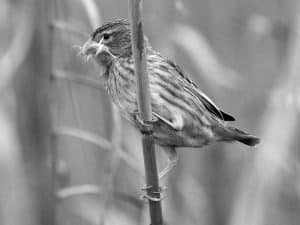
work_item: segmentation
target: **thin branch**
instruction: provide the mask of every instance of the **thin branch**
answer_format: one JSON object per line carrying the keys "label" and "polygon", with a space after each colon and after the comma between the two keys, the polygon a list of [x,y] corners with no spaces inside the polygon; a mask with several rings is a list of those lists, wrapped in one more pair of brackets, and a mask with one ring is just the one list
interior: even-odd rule
{"label": "thin branch", "polygon": [[[132,42],[132,48],[134,57],[136,78],[137,80],[137,93],[139,113],[142,121],[145,121],[141,125],[141,131],[143,135],[142,139],[145,169],[147,187],[147,192],[149,203],[151,225],[163,225],[163,219],[160,198],[160,192],[157,170],[153,132],[151,123],[152,119],[152,113],[150,95],[149,84],[147,70],[146,48],[144,46],[144,41],[143,28],[141,14],[141,0],[130,0],[129,8],[131,16]],[[157,199],[157,202],[152,200]]]}
{"label": "thin branch", "polygon": [[[82,184],[84,185],[79,185],[67,187],[60,190],[56,192],[56,197],[61,200],[66,200],[73,197],[85,195],[100,195],[105,193],[103,189],[103,188],[100,187],[92,184]],[[127,193],[117,192],[113,192],[113,193],[116,197],[118,199],[131,204],[139,209],[143,208],[144,204],[138,199],[134,196],[128,195]]]}
{"label": "thin branch", "polygon": [[59,126],[61,127],[55,127],[53,130],[54,134],[59,135],[66,135],[72,137],[78,138],[82,140],[86,141],[95,145],[100,148],[104,150],[109,150],[111,146],[111,143],[102,137],[90,132],[79,129],[67,127]]}
{"label": "thin branch", "polygon": [[98,195],[103,193],[103,191],[101,187],[94,185],[90,185],[86,184],[84,185],[73,186],[65,188],[64,188],[56,192],[56,197],[60,199],[64,199],[80,195],[85,195],[89,194]]}
{"label": "thin branch", "polygon": [[[54,135],[63,135],[71,137],[78,138],[82,140],[90,143],[93,144],[99,148],[106,151],[110,151],[112,148],[112,144],[107,140],[102,137],[95,134],[87,131],[83,131],[83,130],[70,127],[58,126],[60,127],[55,127],[53,130]],[[135,165],[137,164],[135,160],[125,151],[119,146],[118,147],[118,148],[113,150],[117,151],[119,157],[123,160],[133,169],[138,173],[136,174],[143,176],[141,172],[137,166]]]}

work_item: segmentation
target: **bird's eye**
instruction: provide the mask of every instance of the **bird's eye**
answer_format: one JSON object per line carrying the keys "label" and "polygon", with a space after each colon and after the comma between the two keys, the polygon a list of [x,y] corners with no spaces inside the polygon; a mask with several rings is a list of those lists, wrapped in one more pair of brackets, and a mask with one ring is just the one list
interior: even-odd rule
{"label": "bird's eye", "polygon": [[106,41],[110,39],[111,35],[107,33],[104,33],[103,35],[103,39]]}

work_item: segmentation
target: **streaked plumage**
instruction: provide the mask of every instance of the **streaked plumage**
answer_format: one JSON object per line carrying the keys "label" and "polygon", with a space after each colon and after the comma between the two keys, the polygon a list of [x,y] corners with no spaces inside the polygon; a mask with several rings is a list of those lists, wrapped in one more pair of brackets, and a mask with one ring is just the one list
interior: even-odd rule
{"label": "streaked plumage", "polygon": [[[157,142],[161,145],[173,146],[200,147],[214,141],[232,141],[236,140],[248,145],[254,145],[258,143],[259,139],[235,128],[229,126],[226,121],[234,121],[232,116],[220,110],[184,73],[176,64],[162,56],[151,47],[146,37],[145,39],[147,50],[147,64],[153,114],[160,120],[154,125],[154,134]],[[104,68],[105,86],[112,100],[119,108],[124,117],[135,123],[135,117],[137,110],[136,85],[136,79],[134,73],[134,66],[131,48],[130,28],[127,22],[123,20],[118,20],[106,24],[96,30],[92,35],[90,39],[82,48],[81,52],[85,55],[93,55],[98,63]],[[97,52],[100,48],[101,45],[101,51]]]}
{"label": "streaked plumage", "polygon": [[[164,176],[176,165],[177,157],[175,147],[201,147],[210,143],[218,141],[238,141],[250,146],[253,146],[259,143],[259,139],[236,128],[229,126],[227,121],[234,121],[235,119],[230,115],[220,110],[191,80],[187,78],[183,71],[173,62],[160,55],[157,51],[153,50],[145,36],[145,42],[147,57],[147,63],[152,109],[154,116],[159,119],[154,124],[154,135],[156,143],[160,144],[168,155],[169,159],[169,165],[160,173],[160,177]],[[92,56],[104,71],[102,75],[105,79],[105,86],[111,99],[119,108],[123,116],[138,127],[138,121],[136,117],[138,109],[136,91],[136,79],[134,71],[134,65],[131,47],[131,38],[129,23],[123,20],[117,20],[108,23],[95,30],[88,41],[82,47],[80,53],[88,58]]]}
{"label": "streaked plumage", "polygon": [[[229,126],[226,121],[234,121],[232,116],[220,110],[184,73],[176,64],[162,56],[151,47],[146,37],[145,39],[147,50],[147,64],[153,114],[160,120],[154,125],[154,133],[157,143],[162,145],[194,147],[200,147],[214,141],[232,141],[236,140],[248,145],[254,145],[258,143],[258,139],[244,132]],[[98,63],[105,68],[105,86],[112,100],[119,108],[124,117],[135,123],[135,117],[137,110],[136,87],[136,79],[134,73],[134,66],[131,49],[129,24],[123,20],[119,20],[105,24],[96,30],[92,35],[90,40],[83,46],[82,51],[83,55],[93,55]],[[100,45],[101,41],[101,52],[96,53]]]}

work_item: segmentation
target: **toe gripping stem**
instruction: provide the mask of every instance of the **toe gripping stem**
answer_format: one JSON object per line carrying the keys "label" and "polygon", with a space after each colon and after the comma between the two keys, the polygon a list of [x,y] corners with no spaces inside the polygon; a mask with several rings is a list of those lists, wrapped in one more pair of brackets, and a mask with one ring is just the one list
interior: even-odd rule
{"label": "toe gripping stem", "polygon": [[[148,193],[141,195],[142,199],[151,201],[155,202],[159,202],[163,200],[164,198],[164,196],[160,197],[160,194],[165,191],[166,188],[162,187],[159,188],[158,192],[153,191],[151,190],[152,188],[153,187],[150,186],[142,188],[142,190],[147,192]],[[156,195],[158,194],[159,197],[150,196],[149,194],[149,190],[153,196],[153,194],[157,194]]]}
{"label": "toe gripping stem", "polygon": [[142,120],[140,117],[138,112],[136,112],[135,117],[136,121],[140,131],[141,131],[142,134],[152,134],[153,132],[153,124],[157,122],[158,121],[157,117],[153,116],[152,115],[152,120],[150,121]]}

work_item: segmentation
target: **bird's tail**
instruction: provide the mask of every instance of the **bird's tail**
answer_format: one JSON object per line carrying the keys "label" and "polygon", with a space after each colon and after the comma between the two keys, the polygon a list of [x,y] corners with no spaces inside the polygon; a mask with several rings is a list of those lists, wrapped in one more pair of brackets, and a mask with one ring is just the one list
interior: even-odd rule
{"label": "bird's tail", "polygon": [[222,141],[238,141],[244,144],[249,146],[253,146],[257,145],[260,141],[260,139],[241,130],[234,127],[229,126],[224,129],[225,130],[219,131],[222,133],[219,133]]}

